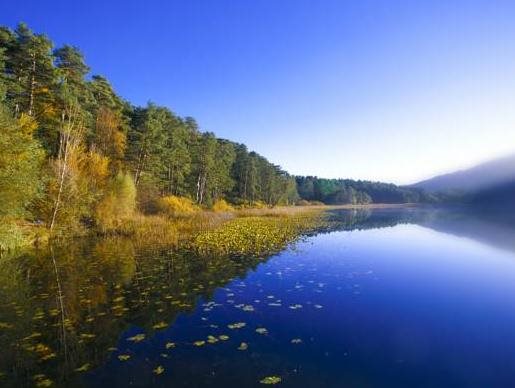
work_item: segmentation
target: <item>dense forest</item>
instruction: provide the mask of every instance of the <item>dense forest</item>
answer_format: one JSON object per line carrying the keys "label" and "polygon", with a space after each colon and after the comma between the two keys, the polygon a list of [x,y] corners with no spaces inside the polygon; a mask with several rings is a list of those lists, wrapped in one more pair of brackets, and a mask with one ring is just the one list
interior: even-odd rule
{"label": "dense forest", "polygon": [[202,131],[192,117],[180,117],[165,107],[150,103],[146,106],[134,106],[117,95],[107,79],[99,75],[92,75],[79,49],[68,45],[56,48],[46,35],[34,33],[23,23],[14,30],[0,26],[0,215],[2,232],[14,235],[21,219],[47,226],[48,230],[67,229],[87,225],[115,225],[135,212],[157,213],[164,200],[186,199],[197,206],[209,208],[221,200],[242,206],[270,206],[298,203],[299,199],[329,203],[419,202],[423,195],[418,191],[377,183],[294,177],[255,152],[249,151],[245,145],[218,138],[213,133]]}
{"label": "dense forest", "polygon": [[0,151],[0,214],[3,218],[30,217],[44,222],[48,227],[67,226],[86,220],[91,222],[131,211],[133,198],[143,212],[155,212],[156,200],[165,196],[184,196],[203,206],[210,206],[221,197],[235,203],[293,204],[298,198],[294,178],[255,152],[251,152],[243,145],[215,137],[213,133],[201,131],[193,118],[178,116],[167,108],[150,103],[143,107],[132,106],[117,95],[106,78],[96,75],[88,77],[90,70],[78,48],[66,45],[56,49],[46,36],[34,33],[23,23],[14,30],[0,27]]}

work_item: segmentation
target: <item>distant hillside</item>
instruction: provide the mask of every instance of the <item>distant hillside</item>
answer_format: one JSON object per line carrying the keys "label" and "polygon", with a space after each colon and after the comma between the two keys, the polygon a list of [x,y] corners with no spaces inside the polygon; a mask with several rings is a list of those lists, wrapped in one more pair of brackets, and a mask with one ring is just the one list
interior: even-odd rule
{"label": "distant hillside", "polygon": [[515,181],[515,155],[501,158],[478,165],[472,168],[438,176],[412,185],[411,187],[422,189],[432,193],[455,193],[468,194],[485,191],[497,187],[501,187]]}
{"label": "distant hillside", "polygon": [[511,210],[515,207],[515,179],[510,181],[471,193],[465,197],[465,201],[477,205],[486,206],[491,205],[493,206],[500,205],[507,209],[506,206],[507,204]]}
{"label": "distant hillside", "polygon": [[366,181],[359,181],[348,179],[328,179],[309,176],[296,176],[298,194],[302,200],[309,201],[318,201],[327,204],[357,204],[380,203],[411,203],[432,202],[433,198],[425,193],[422,189],[411,187],[402,187],[387,183]]}

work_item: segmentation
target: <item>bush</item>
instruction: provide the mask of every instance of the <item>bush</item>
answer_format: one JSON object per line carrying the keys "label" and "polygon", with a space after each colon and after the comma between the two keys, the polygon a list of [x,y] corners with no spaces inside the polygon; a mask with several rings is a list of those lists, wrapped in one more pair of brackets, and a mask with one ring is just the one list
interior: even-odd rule
{"label": "bush", "polygon": [[99,203],[95,212],[97,223],[105,230],[119,228],[123,222],[133,216],[136,205],[136,189],[132,177],[128,174],[118,173],[109,184],[105,194]]}
{"label": "bush", "polygon": [[217,200],[216,200],[212,207],[212,210],[215,212],[229,212],[234,211],[234,210],[233,206],[232,206],[223,199],[219,199]]}
{"label": "bush", "polygon": [[157,202],[157,208],[159,212],[172,217],[181,217],[191,215],[199,211],[201,209],[190,199],[185,197],[173,196],[167,196],[160,198]]}
{"label": "bush", "polygon": [[8,251],[28,244],[28,240],[19,227],[13,223],[7,222],[0,218],[0,252]]}

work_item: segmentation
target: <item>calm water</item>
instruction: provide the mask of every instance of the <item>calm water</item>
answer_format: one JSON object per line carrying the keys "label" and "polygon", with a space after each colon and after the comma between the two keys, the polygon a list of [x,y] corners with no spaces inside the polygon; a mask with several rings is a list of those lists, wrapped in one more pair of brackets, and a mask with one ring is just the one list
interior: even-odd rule
{"label": "calm water", "polygon": [[260,386],[264,377],[281,377],[280,387],[515,387],[515,230],[513,220],[489,215],[470,215],[442,210],[406,209],[401,210],[345,211],[331,213],[339,223],[335,231],[311,236],[271,258],[217,258],[199,260],[188,253],[159,249],[140,251],[128,241],[86,241],[51,251],[3,260],[0,275],[0,384],[4,386],[26,386],[41,385],[109,387],[117,386],[232,387]]}

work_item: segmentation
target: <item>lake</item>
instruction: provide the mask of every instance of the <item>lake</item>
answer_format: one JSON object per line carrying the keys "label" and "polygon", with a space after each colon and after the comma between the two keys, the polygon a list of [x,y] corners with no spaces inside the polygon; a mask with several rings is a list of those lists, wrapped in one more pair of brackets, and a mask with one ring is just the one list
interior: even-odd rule
{"label": "lake", "polygon": [[96,387],[153,386],[195,387],[256,387],[275,383],[283,387],[515,387],[515,223],[507,216],[428,208],[332,210],[333,227],[303,238],[284,251],[270,257],[216,257],[200,259],[187,250],[159,248],[140,250],[127,240],[107,239],[84,239],[65,246],[3,259],[0,271],[0,382],[1,386],[75,386]]}

